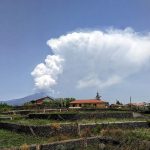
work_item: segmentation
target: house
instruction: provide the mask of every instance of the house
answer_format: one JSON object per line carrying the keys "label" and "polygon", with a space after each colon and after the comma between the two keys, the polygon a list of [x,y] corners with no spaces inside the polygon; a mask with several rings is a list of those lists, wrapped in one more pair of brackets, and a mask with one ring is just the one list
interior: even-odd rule
{"label": "house", "polygon": [[55,100],[51,97],[47,96],[36,100],[35,99],[35,104],[41,105],[42,104],[45,102],[50,102]]}
{"label": "house", "polygon": [[138,102],[136,103],[129,103],[126,105],[130,106],[141,107],[145,107],[149,106],[149,104],[145,102]]}
{"label": "house", "polygon": [[70,103],[70,107],[74,107],[81,108],[85,107],[88,108],[108,108],[109,107],[109,103],[105,101],[100,99],[101,95],[100,97],[98,93],[97,92],[96,99],[85,99],[75,100],[71,102]]}
{"label": "house", "polygon": [[111,103],[110,108],[116,109],[120,109],[126,107],[122,104],[112,104]]}
{"label": "house", "polygon": [[140,110],[148,110],[150,105],[148,104],[150,103],[142,102],[139,102],[135,103],[130,103],[126,104],[126,108],[127,107],[131,109]]}
{"label": "house", "polygon": [[77,100],[70,102],[70,106],[73,107],[79,107],[94,108],[108,108],[109,105],[108,102],[102,101],[104,100],[90,99],[83,99],[85,100],[81,99],[83,100]]}

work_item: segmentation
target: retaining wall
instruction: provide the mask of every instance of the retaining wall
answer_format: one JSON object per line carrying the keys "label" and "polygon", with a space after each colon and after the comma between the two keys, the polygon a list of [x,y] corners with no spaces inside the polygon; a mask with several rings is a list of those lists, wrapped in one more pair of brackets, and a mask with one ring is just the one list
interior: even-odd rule
{"label": "retaining wall", "polygon": [[29,118],[31,119],[35,118],[36,119],[45,119],[60,120],[72,120],[87,119],[98,119],[113,118],[131,118],[133,117],[133,113],[131,112],[126,112],[122,113],[118,112],[120,113],[114,112],[100,112],[98,113],[68,113],[64,114],[66,113],[62,114],[64,113],[58,114],[60,113],[56,114],[58,113],[51,114],[47,113],[33,113],[28,115]]}
{"label": "retaining wall", "polygon": [[122,112],[124,113],[116,112],[100,112],[98,113],[84,113],[78,114],[78,119],[98,119],[113,118],[132,118],[133,117],[133,113],[131,112]]}
{"label": "retaining wall", "polygon": [[108,123],[93,124],[82,124],[79,126],[81,131],[82,130],[89,128],[87,129],[93,129],[97,128],[101,129],[105,128],[103,129],[108,128],[119,128],[128,129],[143,128],[149,128],[150,126],[150,124],[148,122],[140,121],[142,122],[138,121],[140,122],[122,122]]}
{"label": "retaining wall", "polygon": [[150,126],[150,125],[148,122],[144,122],[145,121],[141,122],[124,122],[108,123],[90,124],[56,124],[41,126],[30,125],[32,126],[24,125],[23,125],[8,123],[0,122],[0,129],[5,129],[17,132],[22,132],[28,134],[30,134],[38,136],[43,136],[47,137],[61,134],[68,135],[79,135],[81,132],[83,130],[88,129],[86,128],[93,130],[91,129],[100,128],[98,129],[107,128],[134,128],[149,128]]}
{"label": "retaining wall", "polygon": [[[101,144],[107,144],[116,145],[120,144],[120,142],[111,138],[102,137],[98,136],[100,137],[90,137],[86,138],[74,139],[62,141],[55,142],[46,144],[38,145],[30,145],[28,148],[28,150],[77,150],[81,149],[80,150],[89,146],[89,145],[92,146],[90,145],[96,146],[100,148],[101,146]],[[13,148],[13,150],[20,150],[20,148]],[[7,150],[9,149],[4,149]]]}
{"label": "retaining wall", "polygon": [[111,138],[94,137],[89,137],[91,138],[85,138],[70,140],[62,142],[57,142],[49,144],[45,144],[40,146],[40,150],[59,150],[57,149],[62,150],[77,150],[81,149],[80,150],[89,146],[90,145],[97,146],[95,145],[99,146],[100,149],[100,144],[102,143],[106,144],[110,143],[108,144],[118,145],[119,143],[119,141],[114,140]]}
{"label": "retaining wall", "polygon": [[77,120],[77,114],[73,113],[61,114],[57,113],[59,114],[55,113],[53,114],[45,113],[32,113],[34,114],[30,114],[29,113],[28,118],[33,119],[44,119],[59,120]]}
{"label": "retaining wall", "polygon": [[62,134],[73,135],[71,134],[76,135],[78,134],[77,130],[77,126],[76,125],[68,124],[61,125],[57,124],[51,125],[43,125],[45,126],[39,125],[40,126],[32,125],[22,125],[18,124],[6,123],[0,122],[0,129],[4,129],[13,131],[18,133],[22,132],[23,133],[39,136],[46,137]]}

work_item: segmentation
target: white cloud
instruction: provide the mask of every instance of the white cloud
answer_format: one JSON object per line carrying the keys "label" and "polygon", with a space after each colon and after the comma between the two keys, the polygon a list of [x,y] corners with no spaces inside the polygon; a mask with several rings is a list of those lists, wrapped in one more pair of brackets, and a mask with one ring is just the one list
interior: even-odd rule
{"label": "white cloud", "polygon": [[[110,29],[103,31],[99,30],[91,31],[85,31],[75,32],[60,36],[59,38],[51,39],[47,42],[48,46],[50,47],[54,54],[47,57],[44,63],[37,65],[32,74],[34,78],[36,88],[46,90],[51,88],[57,84],[58,77],[61,73],[61,80],[68,80],[73,83],[71,89],[72,87],[81,88],[87,88],[91,87],[102,88],[106,88],[112,86],[121,82],[127,77],[139,71],[149,63],[150,57],[150,36],[137,33],[131,28],[127,28],[123,30],[114,29]],[[63,87],[68,88],[64,83]]]}

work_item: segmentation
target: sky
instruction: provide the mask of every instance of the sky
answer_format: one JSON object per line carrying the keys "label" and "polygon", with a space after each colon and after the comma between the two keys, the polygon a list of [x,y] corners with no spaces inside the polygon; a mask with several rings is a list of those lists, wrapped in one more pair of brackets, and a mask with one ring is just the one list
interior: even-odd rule
{"label": "sky", "polygon": [[150,21],[149,17],[150,11],[150,0],[72,0],[12,0],[0,0],[0,64],[1,68],[0,79],[0,100],[5,100],[23,97],[36,92],[45,91],[56,97],[94,98],[98,90],[103,99],[112,102],[117,99],[125,103],[129,102],[129,97],[132,96],[133,101],[145,101],[149,102],[150,98],[149,90],[150,88],[150,56]]}

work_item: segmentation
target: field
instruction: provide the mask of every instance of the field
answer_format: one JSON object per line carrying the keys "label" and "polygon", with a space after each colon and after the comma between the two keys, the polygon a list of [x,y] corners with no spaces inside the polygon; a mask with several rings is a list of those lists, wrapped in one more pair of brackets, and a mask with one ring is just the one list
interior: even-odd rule
{"label": "field", "polygon": [[27,119],[19,117],[17,119],[17,116],[14,120],[10,120],[0,121],[2,122],[6,122],[19,124],[28,125],[49,125],[55,123],[63,124],[72,123],[72,124],[75,123],[83,124],[96,123],[104,123],[115,122],[113,123],[118,122],[125,122],[132,121],[130,122],[135,121],[147,121],[146,119],[142,118],[127,118],[123,119],[119,118],[121,119],[114,118],[98,119],[84,119],[76,121],[61,121],[55,120],[39,119]]}
{"label": "field", "polygon": [[[134,150],[136,144],[138,144],[141,149],[146,150],[149,145],[150,137],[150,129],[148,128],[139,128],[131,129],[129,128],[125,129],[117,128],[114,125],[111,129],[109,126],[105,128],[98,127],[98,126],[92,129],[91,129],[87,127],[87,128],[82,129],[78,135],[75,135],[67,134],[65,130],[65,134],[59,133],[59,129],[57,132],[57,135],[45,137],[41,137],[33,135],[29,135],[21,132],[18,133],[3,129],[0,129],[0,149],[5,148],[21,147],[21,149],[27,148],[29,144],[30,145],[34,144],[38,145],[50,143],[58,141],[68,140],[75,139],[83,138],[100,136],[103,137],[110,137],[113,139],[117,140],[120,144],[115,146],[111,144],[101,143],[103,144],[88,144],[86,147],[82,148],[78,148],[76,147],[77,150],[86,150],[99,149],[99,146],[105,147],[105,150],[113,149],[120,150],[128,149],[129,150]],[[125,116],[124,114],[129,112],[125,111],[110,111],[94,112],[88,111],[84,112],[54,112],[48,113],[46,114],[60,115],[64,114],[69,116],[70,115],[77,115],[75,114],[87,115],[85,118],[78,119],[74,120],[68,119],[57,120],[48,118],[49,119],[39,119],[35,118],[30,119],[28,115],[29,114],[10,114],[6,115],[2,114],[0,115],[1,119],[0,122],[17,124],[24,125],[33,125],[37,126],[42,125],[46,125],[59,126],[62,124],[72,124],[70,125],[77,124],[85,125],[92,124],[104,123],[133,122],[138,122],[142,121],[149,122],[149,117],[142,117],[138,118],[130,117],[118,117],[120,118],[115,117],[109,118],[102,116],[102,118],[100,119],[95,117],[91,117],[97,113],[111,114],[113,114],[112,117],[115,113],[124,115]],[[86,114],[91,114],[90,118],[86,117],[89,116]],[[45,114],[47,113],[42,113],[40,112],[41,115]],[[8,118],[6,117],[11,117],[12,119]],[[8,119],[2,119],[5,118],[5,117]]]}
{"label": "field", "polygon": [[[77,123],[81,124],[96,123],[101,123],[116,122],[120,122],[137,121],[146,121],[149,119],[141,118],[143,117],[137,118],[120,116],[113,116],[115,114],[124,114],[122,115],[129,113],[126,111],[104,111],[98,112],[88,111],[82,112],[84,111],[78,112],[72,112],[68,111],[70,112],[59,112],[43,113],[36,113],[36,116],[38,118],[29,118],[28,115],[13,114],[11,115],[0,115],[2,117],[8,117],[8,116],[12,117],[12,120],[6,119],[8,120],[0,120],[0,122],[7,122],[19,124],[30,125],[47,125],[55,123],[65,124],[68,123]],[[84,116],[80,119],[72,119],[72,118],[77,115],[79,115]],[[94,116],[98,114],[104,114],[104,116],[103,115],[99,118],[96,116]],[[60,115],[65,115],[66,118],[67,119],[63,119],[63,116]],[[109,115],[108,119],[106,116],[105,118],[105,113],[107,116],[107,114]],[[47,115],[47,118],[43,119],[45,116],[42,115]],[[38,116],[37,115],[40,115],[40,118],[39,120]],[[62,117],[61,118],[61,119],[57,117],[58,116]],[[69,116],[68,119],[66,116]],[[111,116],[110,114],[112,114],[112,117]]]}
{"label": "field", "polygon": [[[25,146],[27,143],[27,145],[36,144],[41,144],[53,142],[59,140],[65,140],[69,139],[78,138],[80,137],[66,136],[62,135],[62,136],[58,138],[59,137],[50,137],[46,138],[42,137],[33,136],[22,134],[20,134],[13,132],[1,129],[0,132],[0,148],[7,148],[19,146],[19,147],[23,145]],[[150,129],[146,129],[142,128],[143,129],[127,130],[126,131],[119,129],[114,129],[110,130],[108,129],[102,130],[98,133],[96,135],[106,136],[113,137],[113,138],[121,140],[122,142],[124,142],[128,143],[128,147],[130,145],[132,145],[132,143],[140,140],[141,141],[150,141]],[[85,136],[83,135],[82,135],[83,137]]]}

